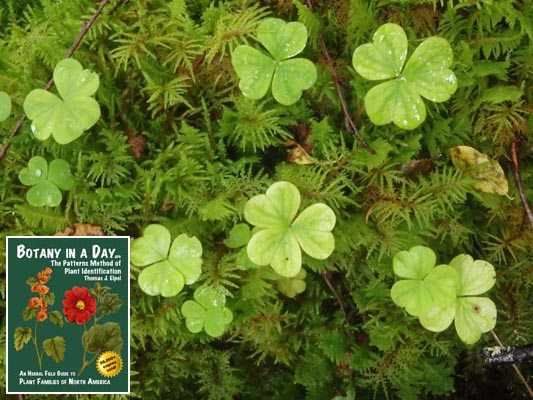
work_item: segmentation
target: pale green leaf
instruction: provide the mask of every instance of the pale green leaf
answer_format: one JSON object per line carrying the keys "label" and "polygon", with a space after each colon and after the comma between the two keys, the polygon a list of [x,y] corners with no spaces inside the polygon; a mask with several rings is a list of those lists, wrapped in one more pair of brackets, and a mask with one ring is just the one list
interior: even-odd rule
{"label": "pale green leaf", "polygon": [[436,256],[432,249],[424,246],[416,246],[407,251],[399,251],[393,258],[393,269],[395,274],[403,278],[422,279],[429,273],[436,263]]}
{"label": "pale green leaf", "polygon": [[237,224],[230,230],[228,238],[223,241],[225,245],[229,248],[238,248],[243,246],[247,244],[250,239],[251,235],[250,229],[248,225],[244,224]]}
{"label": "pale green leaf", "polygon": [[141,289],[146,293],[153,296],[160,294],[165,297],[169,297],[177,295],[183,288],[185,283],[185,278],[180,272],[176,270],[171,262],[167,260],[164,260],[147,267],[141,271],[138,277],[138,282]]}
{"label": "pale green leaf", "polygon": [[334,238],[331,231],[335,225],[336,219],[334,212],[326,205],[322,203],[317,203],[305,209],[297,218],[292,225],[291,229],[305,253],[316,259],[324,259],[330,256],[335,247]]}
{"label": "pale green leaf", "polygon": [[185,283],[189,285],[195,282],[199,277],[201,273],[201,268],[202,262],[201,258],[202,254],[202,247],[200,241],[195,237],[189,237],[185,234],[181,234],[174,240],[170,249],[169,259],[175,269],[176,269],[182,274],[185,279]]}
{"label": "pale green leaf", "polygon": [[264,228],[282,226],[287,227],[293,220],[300,206],[300,194],[296,186],[288,182],[281,181],[273,184],[269,187],[265,194],[258,195],[251,198],[246,204],[244,210],[245,219],[250,223],[258,227]]}
{"label": "pale green leaf", "polygon": [[30,188],[26,194],[26,196],[28,203],[36,207],[41,207],[45,206],[54,207],[60,204],[62,199],[62,195],[59,189],[54,184],[49,181],[43,181],[45,182],[40,182]]}
{"label": "pale green leaf", "polygon": [[50,162],[48,173],[48,180],[54,184],[60,189],[65,190],[72,190],[76,186],[76,182],[70,171],[70,165],[65,160],[61,159],[55,159]]}
{"label": "pale green leaf", "polygon": [[464,296],[479,295],[486,292],[493,287],[496,281],[496,275],[494,267],[489,263],[483,260],[475,260],[469,255],[465,254],[461,254],[452,259],[449,265],[458,271],[460,278],[460,288],[458,295]]}
{"label": "pale green leaf", "polygon": [[217,337],[221,336],[224,332],[228,324],[232,321],[233,317],[232,311],[225,307],[221,308],[217,308],[211,309],[207,311],[204,326],[205,331],[209,336],[213,337]]}
{"label": "pale green leaf", "polygon": [[426,110],[422,99],[410,85],[404,80],[396,79],[379,84],[368,91],[365,97],[365,104],[366,110],[371,121],[377,125],[383,125],[391,122],[402,129],[411,130],[419,126],[426,119]]}
{"label": "pale green leaf", "polygon": [[91,96],[95,93],[99,86],[99,78],[97,74],[86,69],[84,70],[82,66],[77,60],[70,58],[66,58],[57,63],[53,73],[54,81],[59,93],[64,100],[68,100],[79,97],[86,97]]}
{"label": "pale green leaf", "polygon": [[32,329],[29,327],[18,327],[15,329],[14,336],[14,341],[15,351],[19,351],[23,348],[25,344],[29,342],[32,336]]}
{"label": "pale green leaf", "polygon": [[100,108],[97,101],[91,97],[99,86],[99,80],[97,75],[87,70],[83,70],[81,65],[76,60],[66,59],[59,62],[54,70],[54,80],[62,99],[42,89],[36,89],[29,93],[24,102],[23,107],[26,114],[32,121],[32,130],[37,139],[44,140],[51,135],[59,144],[67,144],[78,138],[86,130],[92,127],[100,117]]}
{"label": "pale green leaf", "polygon": [[255,49],[246,45],[240,45],[232,52],[232,64],[238,77],[240,78],[239,87],[244,96],[254,100],[262,98],[267,92],[273,77],[275,69],[275,64],[274,60]]}
{"label": "pale green leaf", "polygon": [[455,309],[456,305],[455,302],[443,308],[435,305],[430,311],[429,313],[419,316],[419,320],[422,326],[427,329],[434,332],[439,332],[443,331],[449,327],[453,321],[455,316]]}
{"label": "pale green leaf", "polygon": [[37,184],[37,183],[46,181],[48,174],[48,166],[47,162],[43,157],[39,156],[34,156],[28,161],[28,166],[22,169],[19,173],[19,179],[24,185],[31,186]]}
{"label": "pale green leaf", "polygon": [[355,69],[363,78],[370,80],[379,80],[393,78],[400,74],[406,58],[407,52],[407,38],[403,29],[398,25],[391,23],[387,23],[378,28],[373,37],[373,42],[358,47],[353,53],[352,62]]}
{"label": "pale green leaf", "polygon": [[309,60],[301,58],[297,58],[280,62],[276,68],[272,83],[272,92],[273,96],[280,104],[287,105],[291,105],[297,102],[300,98],[303,90],[308,89],[313,86],[317,78],[316,66]]}
{"label": "pale green leaf", "polygon": [[12,107],[11,99],[10,98],[8,94],[2,91],[0,93],[0,122],[3,121],[8,118],[11,113]]}
{"label": "pale green leaf", "polygon": [[275,18],[265,18],[259,25],[257,29],[257,39],[270,53],[277,61],[281,61],[299,54],[305,47],[307,39],[307,30],[305,25],[299,22],[291,22],[287,23],[281,19]]}
{"label": "pale green leaf", "polygon": [[401,280],[396,282],[391,289],[391,298],[395,304],[401,307],[404,307],[409,314],[413,316],[425,315],[429,313],[434,305],[430,294],[426,288],[422,280],[414,279],[416,280]]}
{"label": "pale green leaf", "polygon": [[496,307],[493,301],[488,298],[482,297],[460,297],[457,301],[455,315],[455,327],[458,335],[463,342],[467,344],[472,344],[476,342],[480,339],[482,333],[488,332],[494,328],[496,323],[497,313]]}
{"label": "pale green leaf", "polygon": [[133,240],[130,251],[131,263],[137,266],[144,266],[166,259],[168,255],[171,242],[171,235],[167,228],[161,225],[156,224],[152,224],[145,229],[142,237]]}
{"label": "pale green leaf", "polygon": [[457,80],[455,75],[449,68],[453,60],[453,53],[450,45],[448,41],[442,38],[434,37],[427,39],[418,46],[408,61],[402,74],[413,90],[423,97],[435,102],[442,102],[448,100],[457,88]]}

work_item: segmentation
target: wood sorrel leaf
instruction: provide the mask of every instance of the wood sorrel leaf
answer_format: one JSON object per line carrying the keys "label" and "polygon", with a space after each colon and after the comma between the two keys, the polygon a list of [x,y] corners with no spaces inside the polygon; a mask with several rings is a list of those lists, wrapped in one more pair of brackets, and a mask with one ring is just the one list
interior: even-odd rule
{"label": "wood sorrel leaf", "polygon": [[475,180],[474,187],[483,192],[504,195],[508,192],[508,183],[505,174],[503,170],[497,161],[491,160],[484,154],[469,146],[454,146],[450,150],[452,161],[456,167],[465,169]]}
{"label": "wood sorrel leaf", "polygon": [[416,49],[408,61],[402,74],[405,79],[412,89],[423,97],[434,102],[442,102],[448,100],[457,88],[457,80],[455,74],[449,68],[453,60],[453,53],[449,42],[443,38],[431,37],[422,42]]}
{"label": "wood sorrel leaf", "polygon": [[196,289],[194,295],[194,300],[189,300],[184,303],[181,309],[182,313],[186,318],[186,326],[192,333],[197,333],[204,329],[208,336],[217,337],[223,334],[227,326],[233,319],[233,314],[225,305],[226,298],[222,291],[210,286],[203,286]]}
{"label": "wood sorrel leaf", "polygon": [[10,97],[4,92],[0,92],[0,122],[3,121],[8,118],[10,114],[12,109],[12,105]]}
{"label": "wood sorrel leaf", "polygon": [[227,239],[224,239],[224,244],[229,248],[238,248],[243,246],[247,244],[251,236],[250,227],[246,224],[236,224],[231,230]]}
{"label": "wood sorrel leaf", "polygon": [[392,80],[380,84],[370,89],[365,96],[365,106],[368,114],[373,123],[377,125],[383,125],[392,122],[397,126],[403,129],[409,130],[414,129],[420,125],[426,118],[426,110],[423,100],[407,82],[400,80]]}
{"label": "wood sorrel leaf", "polygon": [[24,102],[23,107],[28,118],[33,120],[32,130],[37,139],[44,140],[51,136],[60,144],[69,143],[78,138],[86,130],[92,127],[100,117],[100,108],[96,100],[91,97],[96,91],[99,85],[99,79],[97,74],[84,69],[79,62],[70,57],[59,62],[54,69],[54,81],[62,99],[47,91],[40,89],[36,89],[29,93]]}
{"label": "wood sorrel leaf", "polygon": [[449,265],[458,271],[460,278],[460,287],[458,293],[461,296],[469,296],[482,294],[492,288],[496,281],[496,275],[494,267],[489,263],[483,260],[475,260],[469,255],[465,254],[461,254],[452,259]]}
{"label": "wood sorrel leaf", "polygon": [[272,93],[275,100],[284,105],[294,104],[301,97],[302,91],[311,87],[316,81],[317,77],[316,68],[312,62],[303,58],[289,59],[302,51],[307,41],[307,30],[304,25],[298,22],[287,23],[281,19],[273,18],[265,18],[257,28],[257,38],[269,52],[272,58],[247,45],[238,46],[232,53],[232,64],[240,80],[239,86],[244,96],[254,99],[260,99],[265,95],[272,81]]}
{"label": "wood sorrel leaf", "polygon": [[276,286],[279,291],[287,296],[287,297],[292,298],[296,297],[296,295],[301,293],[305,291],[306,285],[305,279],[307,275],[306,271],[302,268],[296,276],[292,278],[281,278],[276,281]]}
{"label": "wood sorrel leaf", "polygon": [[401,280],[395,283],[391,289],[391,297],[395,304],[405,308],[410,315],[417,316],[424,316],[430,313],[435,306],[443,308],[453,303],[456,299],[459,279],[458,275],[454,269],[446,265],[440,265],[431,270],[424,279],[415,279]]}
{"label": "wood sorrel leaf", "polygon": [[316,68],[312,62],[306,59],[299,58],[284,61],[277,65],[272,83],[272,93],[275,99],[280,103],[284,105],[291,105],[297,102],[301,96],[303,90],[308,89],[313,86],[317,78]]}
{"label": "wood sorrel leaf", "polygon": [[461,340],[467,344],[471,344],[477,342],[483,333],[487,332],[493,329],[496,323],[497,310],[493,301],[485,297],[461,297],[457,299],[455,314],[455,326],[457,333]]}
{"label": "wood sorrel leaf", "polygon": [[455,316],[455,310],[456,304],[455,302],[447,306],[442,308],[438,306],[434,306],[428,314],[420,315],[419,320],[422,326],[427,329],[434,332],[439,332],[443,331],[449,327],[453,321]]}
{"label": "wood sorrel leaf", "polygon": [[398,24],[388,23],[379,27],[373,35],[373,42],[359,46],[353,53],[352,62],[357,72],[364,78],[370,80],[382,80],[396,77],[401,73],[406,57],[408,44],[406,35],[404,31]]}
{"label": "wood sorrel leaf", "polygon": [[298,189],[292,184],[288,182],[277,182],[270,186],[265,194],[255,196],[246,203],[244,213],[246,220],[259,228],[254,234],[247,245],[247,253],[251,261],[259,265],[270,265],[280,276],[293,277],[297,275],[301,268],[301,252],[300,247],[313,258],[324,259],[330,255],[334,248],[334,239],[331,231],[335,224],[335,216],[333,212],[327,205],[319,203],[311,206],[302,212],[300,216],[294,219],[300,205],[300,195]]}
{"label": "wood sorrel leaf", "polygon": [[135,266],[148,266],[140,272],[138,279],[139,285],[144,292],[150,295],[160,294],[165,297],[174,296],[182,290],[185,284],[193,284],[201,274],[201,263],[202,247],[197,238],[181,234],[170,244],[171,238],[169,230],[161,225],[154,224],[147,227],[144,232],[144,236],[133,241],[131,248],[131,261]]}
{"label": "wood sorrel leaf", "polygon": [[393,258],[393,269],[395,274],[403,278],[418,279],[423,279],[435,265],[436,261],[436,256],[432,249],[424,246],[416,246],[407,251],[399,251]]}
{"label": "wood sorrel leaf", "polygon": [[281,61],[299,54],[305,47],[307,39],[307,30],[304,24],[297,22],[291,22],[287,23],[281,19],[275,18],[265,18],[259,25],[257,29],[257,39],[270,53],[277,61]]}
{"label": "wood sorrel leaf", "polygon": [[267,92],[270,86],[275,69],[275,61],[257,50],[249,46],[243,45],[237,47],[232,54],[232,64],[240,80],[239,87],[244,96],[256,100],[262,98]]}
{"label": "wood sorrel leaf", "polygon": [[59,189],[66,190],[70,190],[74,188],[76,184],[74,177],[70,174],[70,165],[64,160],[60,159],[56,159],[51,162],[49,167],[44,157],[36,156],[29,160],[27,167],[22,169],[19,174],[19,179],[24,185],[34,186],[27,192],[26,197],[29,203],[36,207],[48,206],[54,207],[60,204],[62,199],[62,195]]}
{"label": "wood sorrel leaf", "polygon": [[365,97],[365,106],[370,120],[377,125],[382,125],[392,122],[397,126],[403,129],[415,129],[425,120],[426,114],[425,106],[421,96],[435,102],[447,101],[457,89],[457,81],[455,75],[449,68],[453,59],[453,55],[450,45],[445,39],[433,37],[425,40],[414,52],[411,58],[403,68],[407,52],[407,39],[405,33],[401,27],[395,24],[388,23],[381,26],[373,36],[373,42],[358,47],[354,52],[352,60],[353,66],[360,75],[366,79],[372,80],[393,79],[393,81],[381,83],[370,90]]}

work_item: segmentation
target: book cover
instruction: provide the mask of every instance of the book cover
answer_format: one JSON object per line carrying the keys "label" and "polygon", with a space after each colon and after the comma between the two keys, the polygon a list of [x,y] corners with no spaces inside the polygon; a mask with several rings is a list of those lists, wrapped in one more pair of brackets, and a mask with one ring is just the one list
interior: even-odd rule
{"label": "book cover", "polygon": [[129,331],[129,237],[88,236],[84,237],[7,237],[6,242],[7,253],[6,350],[6,381],[8,394],[51,393],[108,393],[129,394],[129,374],[130,354]]}

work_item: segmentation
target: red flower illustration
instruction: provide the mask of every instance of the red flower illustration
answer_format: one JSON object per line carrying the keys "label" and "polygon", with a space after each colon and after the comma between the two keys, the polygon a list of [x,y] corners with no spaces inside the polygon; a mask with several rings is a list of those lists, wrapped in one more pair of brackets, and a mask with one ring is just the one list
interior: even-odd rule
{"label": "red flower illustration", "polygon": [[31,308],[37,308],[42,306],[42,301],[40,298],[36,297],[31,297],[28,303],[28,306]]}
{"label": "red flower illustration", "polygon": [[75,286],[70,290],[65,291],[65,298],[62,303],[64,307],[63,312],[69,322],[75,322],[80,325],[89,321],[91,316],[96,312],[96,298],[91,296],[89,290],[85,287],[79,287]]}
{"label": "red flower illustration", "polygon": [[37,275],[39,282],[43,284],[43,283],[47,283],[49,279],[49,276],[45,274],[41,273],[43,272],[38,272]]}
{"label": "red flower illustration", "polygon": [[44,308],[43,308],[37,313],[36,318],[37,320],[41,322],[47,319],[47,310]]}

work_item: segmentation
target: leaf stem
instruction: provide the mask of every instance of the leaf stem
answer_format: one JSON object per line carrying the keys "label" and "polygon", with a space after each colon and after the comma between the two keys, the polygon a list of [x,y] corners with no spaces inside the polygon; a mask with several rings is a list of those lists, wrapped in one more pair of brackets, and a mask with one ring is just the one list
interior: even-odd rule
{"label": "leaf stem", "polygon": [[[533,390],[530,386],[525,378],[519,369],[516,364],[513,363],[512,366],[520,380],[524,385],[531,399],[533,399]],[[497,335],[494,330],[491,330],[491,333],[497,342],[501,347],[506,347]]]}
{"label": "leaf stem", "polygon": [[[376,154],[375,150],[370,147],[359,132],[351,116],[349,111],[341,89],[341,84],[335,68],[332,61],[323,36],[321,32],[318,32],[318,36],[322,50],[331,71],[337,94],[344,117],[344,121],[347,131],[355,135],[359,141],[360,145],[371,154]],[[314,11],[313,0],[308,0],[307,4],[312,13]]]}
{"label": "leaf stem", "polygon": [[38,360],[40,370],[42,370],[42,354],[40,354],[37,342],[37,333],[38,321],[36,317],[34,329],[34,334],[32,338],[32,342],[33,342]]}
{"label": "leaf stem", "polygon": [[519,192],[520,197],[522,201],[524,209],[530,225],[533,230],[533,213],[530,206],[522,183],[519,162],[519,148],[518,146],[519,142],[519,138],[515,137],[511,143],[511,156],[512,160],[515,183]]}
{"label": "leaf stem", "polygon": [[330,289],[338,303],[346,321],[349,323],[349,319],[343,302],[340,296],[334,287],[329,277],[328,273],[324,271],[323,273],[322,271],[322,276],[328,287]]}
{"label": "leaf stem", "polygon": [[[102,0],[99,6],[88,21],[84,22],[80,31],[78,35],[67,52],[65,58],[70,58],[76,50],[84,37],[102,12],[104,8],[111,0]],[[15,137],[19,132],[27,117],[23,113],[17,122],[10,134],[10,138]],[[2,146],[0,150],[0,161],[4,158],[10,145],[9,141]],[[54,82],[53,78],[51,78],[44,87],[43,89],[47,91],[53,86]]]}

